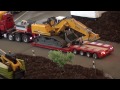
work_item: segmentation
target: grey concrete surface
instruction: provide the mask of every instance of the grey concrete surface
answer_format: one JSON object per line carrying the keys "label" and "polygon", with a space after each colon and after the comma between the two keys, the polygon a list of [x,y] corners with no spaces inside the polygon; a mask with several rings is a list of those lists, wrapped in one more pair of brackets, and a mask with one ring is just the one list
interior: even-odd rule
{"label": "grey concrete surface", "polygon": [[[120,79],[120,44],[115,43],[111,42],[99,41],[100,42],[111,44],[113,45],[115,50],[111,55],[107,56],[104,58],[97,60],[95,60],[95,62],[96,68],[97,68],[104,71],[104,72],[109,74],[115,79]],[[35,50],[35,54],[39,56],[49,57],[48,56],[48,54],[49,50],[47,49],[40,48],[36,47],[32,47],[31,44],[21,43],[17,42],[13,42],[3,39],[1,39],[0,42],[0,48],[6,51],[10,51],[9,50],[15,53],[21,53],[25,54],[32,55],[32,50]],[[38,20],[50,17],[51,16],[58,16],[56,15],[69,16],[70,14],[70,12],[68,11],[33,11],[26,13],[26,15],[22,17],[18,20],[15,22],[17,22],[23,19],[27,19]],[[76,55],[71,64],[76,65],[80,65],[86,67],[90,67],[88,68],[92,67],[92,61],[95,59],[91,58],[87,58],[86,56],[82,56]],[[25,12],[23,12],[19,14],[14,17],[14,19],[18,18],[18,17],[24,13]]]}

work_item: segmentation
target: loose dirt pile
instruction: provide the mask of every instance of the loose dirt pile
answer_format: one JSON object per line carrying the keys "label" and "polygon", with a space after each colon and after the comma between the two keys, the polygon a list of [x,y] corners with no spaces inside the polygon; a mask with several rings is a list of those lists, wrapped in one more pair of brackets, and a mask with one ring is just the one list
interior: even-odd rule
{"label": "loose dirt pile", "polygon": [[95,70],[91,68],[85,68],[81,66],[77,65],[69,65],[67,64],[63,67],[65,68],[60,68],[57,64],[46,58],[38,56],[31,56],[19,54],[17,54],[17,58],[19,58],[25,60],[26,70],[25,80],[26,79],[106,79],[108,78],[104,77],[104,75],[102,71],[98,70],[96,70],[96,74],[95,75]]}
{"label": "loose dirt pile", "polygon": [[101,39],[101,40],[115,42],[120,43],[120,11],[109,11],[104,13],[103,13],[102,17],[98,18],[95,22],[95,20],[93,20],[86,18],[74,17],[75,19],[81,22],[87,26],[88,27],[92,29],[92,31],[100,35]]}

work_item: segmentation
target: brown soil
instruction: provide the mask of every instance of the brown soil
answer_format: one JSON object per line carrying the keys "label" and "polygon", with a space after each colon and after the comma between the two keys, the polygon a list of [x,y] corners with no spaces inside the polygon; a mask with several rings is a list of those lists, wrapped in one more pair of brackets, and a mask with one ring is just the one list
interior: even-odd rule
{"label": "brown soil", "polygon": [[100,35],[101,39],[101,40],[115,42],[120,43],[120,11],[110,11],[103,13],[102,17],[98,18],[95,22],[95,20],[93,20],[86,18],[75,17],[75,19],[76,19],[84,24],[88,27],[92,29],[93,31],[94,32]]}
{"label": "brown soil", "polygon": [[95,75],[95,70],[91,68],[87,68],[77,65],[71,65],[67,64],[63,67],[65,68],[62,68],[58,67],[58,65],[50,60],[46,58],[38,56],[31,56],[19,54],[17,54],[17,58],[19,58],[25,60],[26,70],[25,80],[26,79],[106,79],[108,78],[104,77],[104,75],[102,71],[96,69],[96,73]]}

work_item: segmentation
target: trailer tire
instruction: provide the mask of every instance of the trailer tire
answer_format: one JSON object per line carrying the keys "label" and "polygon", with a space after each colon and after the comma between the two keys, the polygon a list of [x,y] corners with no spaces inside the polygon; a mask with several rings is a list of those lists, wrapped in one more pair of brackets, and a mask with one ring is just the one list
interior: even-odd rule
{"label": "trailer tire", "polygon": [[30,38],[29,35],[23,35],[22,37],[22,41],[26,43],[30,42]]}
{"label": "trailer tire", "polygon": [[14,41],[14,37],[10,32],[8,35],[8,39],[11,41]]}
{"label": "trailer tire", "polygon": [[89,57],[91,57],[91,53],[88,52],[86,53],[87,57],[91,58]]}
{"label": "trailer tire", "polygon": [[98,55],[95,53],[94,52],[93,57],[94,59],[98,59]]}
{"label": "trailer tire", "polygon": [[78,51],[74,49],[73,52],[75,55],[78,54]]}
{"label": "trailer tire", "polygon": [[82,56],[84,56],[84,52],[82,51],[81,51],[78,53]]}
{"label": "trailer tire", "polygon": [[21,36],[20,34],[15,34],[15,39],[17,42],[21,42],[22,41]]}

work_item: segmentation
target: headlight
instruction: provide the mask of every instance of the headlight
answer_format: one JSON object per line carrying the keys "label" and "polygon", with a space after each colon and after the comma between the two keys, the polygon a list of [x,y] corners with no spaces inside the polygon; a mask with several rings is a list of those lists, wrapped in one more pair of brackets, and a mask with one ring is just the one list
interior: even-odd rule
{"label": "headlight", "polygon": [[111,51],[113,48],[114,47],[110,47]]}
{"label": "headlight", "polygon": [[32,37],[30,37],[30,40],[32,40]]}
{"label": "headlight", "polygon": [[103,55],[106,53],[104,51],[100,53]]}

